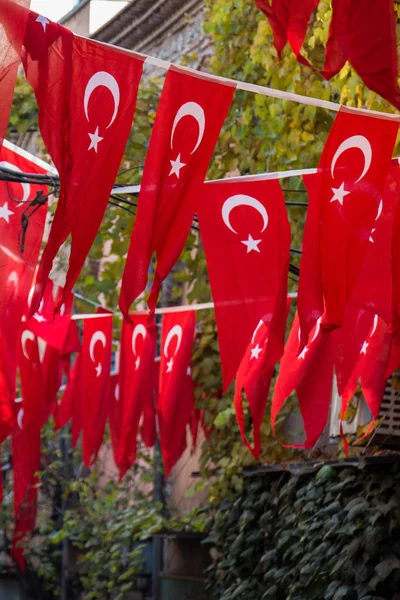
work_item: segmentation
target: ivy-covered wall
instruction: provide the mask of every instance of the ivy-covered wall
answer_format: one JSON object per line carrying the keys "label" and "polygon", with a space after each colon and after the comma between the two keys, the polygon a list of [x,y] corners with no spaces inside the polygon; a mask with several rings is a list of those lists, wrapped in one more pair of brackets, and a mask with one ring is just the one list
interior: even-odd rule
{"label": "ivy-covered wall", "polygon": [[214,561],[208,572],[208,588],[214,600],[359,600],[400,600],[400,465],[392,461],[354,466],[324,466],[314,472],[297,476],[286,473],[265,473],[247,478],[242,493],[231,500],[225,500],[218,511],[208,540],[213,543],[212,553]]}

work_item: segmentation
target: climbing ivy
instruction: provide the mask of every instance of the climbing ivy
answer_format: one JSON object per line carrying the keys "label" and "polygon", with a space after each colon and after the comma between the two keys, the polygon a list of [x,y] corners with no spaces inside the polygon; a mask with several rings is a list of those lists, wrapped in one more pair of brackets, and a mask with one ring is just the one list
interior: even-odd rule
{"label": "climbing ivy", "polygon": [[364,468],[324,466],[314,473],[306,470],[300,475],[292,475],[288,472],[264,473],[246,480],[242,494],[224,500],[216,514],[207,540],[212,546],[213,563],[208,572],[208,590],[214,600],[327,600],[396,599],[400,584],[400,548],[398,542],[400,519],[399,509],[400,477],[398,465],[394,464],[363,465]]}

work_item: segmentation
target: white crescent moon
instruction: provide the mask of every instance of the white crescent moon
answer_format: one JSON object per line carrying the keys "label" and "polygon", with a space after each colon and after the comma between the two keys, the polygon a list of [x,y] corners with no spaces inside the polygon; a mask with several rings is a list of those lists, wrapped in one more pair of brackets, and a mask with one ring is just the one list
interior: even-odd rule
{"label": "white crescent moon", "polygon": [[89,352],[92,362],[95,364],[96,360],[94,356],[94,348],[97,342],[101,342],[102,345],[105,349],[106,345],[106,337],[103,331],[98,331],[93,334],[93,335],[90,342]]}
{"label": "white crescent moon", "polygon": [[360,176],[356,181],[356,183],[360,181],[365,175],[369,169],[371,164],[372,158],[372,149],[370,143],[366,137],[361,135],[355,135],[350,137],[341,143],[336,152],[333,158],[331,165],[331,175],[334,179],[334,171],[338,158],[346,151],[352,148],[356,148],[360,150],[363,154],[364,158],[364,168]]}
{"label": "white crescent moon", "polygon": [[86,87],[84,97],[84,109],[87,120],[89,121],[88,107],[90,98],[95,89],[102,86],[108,88],[112,95],[114,102],[114,113],[108,126],[107,129],[112,125],[115,120],[118,113],[120,101],[120,91],[119,86],[115,78],[110,73],[103,71],[99,71],[91,77]]}
{"label": "white crescent moon", "polygon": [[20,430],[23,430],[23,426],[24,410],[22,407],[18,412],[17,419],[17,423]]}
{"label": "white crescent moon", "polygon": [[[19,207],[22,202],[26,202],[29,198],[31,193],[31,188],[29,183],[20,183],[21,186],[23,190],[23,197],[20,204],[18,205]],[[0,167],[4,167],[19,173],[24,173],[21,169],[14,165],[6,161],[1,161],[0,163]]]}
{"label": "white crescent moon", "polygon": [[26,342],[29,340],[33,342],[34,342],[35,338],[35,336],[33,332],[29,330],[24,330],[21,336],[22,351],[23,351],[24,356],[27,360],[31,360],[31,358],[29,354],[26,349]]}
{"label": "white crescent moon", "polygon": [[315,341],[315,340],[318,336],[320,332],[321,324],[322,317],[321,317],[317,320],[315,330],[312,340],[311,338],[311,342]]}
{"label": "white crescent moon", "polygon": [[375,314],[374,318],[373,327],[370,334],[370,337],[372,337],[376,331],[378,323],[378,318],[379,320],[378,314]]}
{"label": "white crescent moon", "polygon": [[264,321],[260,320],[255,330],[254,331],[252,338],[252,344],[256,343],[255,342],[255,338],[257,334],[257,333],[262,326]]}
{"label": "white crescent moon", "polygon": [[178,325],[175,325],[169,332],[166,339],[164,346],[164,354],[167,359],[168,357],[168,349],[171,342],[174,337],[177,337],[178,340],[177,345],[175,352],[175,356],[176,355],[180,347],[182,340],[183,330],[182,332],[182,327]]}
{"label": "white crescent moon", "polygon": [[181,119],[186,116],[191,116],[197,121],[199,128],[199,132],[197,141],[195,146],[191,153],[192,154],[196,151],[200,144],[203,138],[205,129],[205,114],[203,109],[198,103],[194,102],[187,102],[180,107],[176,114],[173,125],[171,135],[171,150],[173,147],[173,140],[175,131],[178,124]]}
{"label": "white crescent moon", "polygon": [[132,336],[132,351],[135,356],[137,356],[136,347],[136,341],[139,336],[141,336],[144,340],[147,334],[147,330],[143,324],[138,324],[134,329]]}
{"label": "white crescent moon", "polygon": [[249,206],[255,209],[262,216],[263,220],[263,227],[261,231],[264,232],[268,224],[268,215],[267,211],[263,205],[256,199],[250,196],[242,194],[238,194],[230,197],[224,203],[222,209],[222,217],[225,224],[232,232],[237,233],[230,223],[230,214],[233,209],[240,206]]}
{"label": "white crescent moon", "polygon": [[379,219],[381,215],[383,208],[383,202],[381,198],[378,208],[378,211],[376,216],[375,221]]}
{"label": "white crescent moon", "polygon": [[120,387],[118,382],[115,387],[114,396],[116,401],[118,402],[119,400],[119,393]]}

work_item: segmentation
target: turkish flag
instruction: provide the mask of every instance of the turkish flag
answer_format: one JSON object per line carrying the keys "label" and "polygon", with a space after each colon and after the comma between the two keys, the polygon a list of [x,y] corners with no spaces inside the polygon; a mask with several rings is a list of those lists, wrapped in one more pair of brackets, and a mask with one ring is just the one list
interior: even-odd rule
{"label": "turkish flag", "polygon": [[65,426],[72,418],[72,425],[71,429],[72,439],[72,445],[75,449],[82,427],[82,399],[81,376],[81,354],[78,354],[73,364],[69,374],[68,381],[60,402],[55,413],[55,429],[56,431]]}
{"label": "turkish flag", "polygon": [[202,238],[205,250],[212,294],[214,301],[223,376],[224,392],[228,388],[236,372],[257,325],[262,318],[267,325],[273,319],[280,319],[280,327],[275,332],[283,349],[285,330],[287,285],[291,237],[284,197],[278,180],[235,183],[224,182],[205,185],[197,210]]}
{"label": "turkish flag", "polygon": [[341,395],[346,387],[359,359],[363,346],[373,325],[374,316],[378,315],[387,324],[392,324],[393,316],[392,251],[396,253],[396,247],[392,236],[394,215],[400,194],[399,166],[391,166],[388,175],[368,242],[364,258],[347,303],[342,327],[333,332],[335,341],[335,368],[339,393]]}
{"label": "turkish flag", "polygon": [[37,340],[33,333],[27,329],[23,329],[20,340],[19,355],[18,361],[20,374],[22,394],[22,404],[16,405],[17,415],[16,424],[12,434],[12,447],[14,486],[14,502],[15,528],[13,546],[13,553],[22,568],[24,569],[23,548],[18,547],[18,542],[32,531],[34,527],[36,512],[36,503],[38,479],[35,473],[40,470],[40,443],[42,404],[44,400],[45,392]]}
{"label": "turkish flag", "polygon": [[367,0],[332,0],[332,17],[326,49],[326,58],[322,75],[328,79],[337,74],[348,59],[354,69],[368,87],[379,94],[400,109],[400,89],[397,82],[398,74],[396,34],[395,26],[396,22],[394,7],[392,0],[383,0],[371,3]]}
{"label": "turkish flag", "polygon": [[152,387],[153,391],[152,396],[148,395],[146,398],[143,410],[142,419],[140,428],[141,438],[146,447],[151,448],[155,445],[157,437],[156,416],[156,409],[158,401],[159,387],[159,383],[160,361],[154,361],[152,379]]}
{"label": "turkish flag", "polygon": [[[360,380],[364,397],[375,420],[378,416],[388,376],[400,365],[400,355],[396,326],[395,305],[392,299],[393,292],[396,288],[396,273],[393,274],[394,282],[392,282],[392,251],[395,259],[397,254],[396,221],[393,214],[398,210],[400,192],[400,169],[398,165],[390,168],[379,210],[371,234],[363,265],[346,311],[343,326],[334,332],[335,342],[335,367],[339,393],[342,397],[342,418]],[[374,295],[369,307],[363,308],[362,301],[366,289],[373,291]]]}
{"label": "turkish flag", "polygon": [[122,416],[122,404],[120,401],[119,373],[116,373],[110,376],[107,393],[108,391],[109,403],[110,407],[108,419],[110,430],[111,444],[115,464],[118,468],[117,459],[118,461],[118,454],[120,439]]}
{"label": "turkish flag", "polygon": [[[252,453],[255,459],[258,460],[261,448],[260,432],[275,365],[283,353],[285,331],[284,327],[291,302],[288,298],[284,304],[284,320],[277,316],[270,321],[260,320],[254,330],[247,348],[244,354],[236,376],[234,402],[235,411],[240,433],[244,444]],[[253,446],[248,442],[245,432],[245,423],[242,394],[244,390],[252,418],[253,440]],[[279,335],[277,331],[277,322],[279,331],[283,328]]]}
{"label": "turkish flag", "polygon": [[121,333],[120,375],[119,380],[120,397],[122,416],[119,445],[117,456],[117,464],[120,470],[121,479],[136,460],[137,444],[137,438],[139,423],[144,411],[145,406],[154,403],[154,365],[156,342],[156,331],[154,327],[146,328],[147,316],[132,315],[134,325],[123,322]]}
{"label": "turkish flag", "polygon": [[48,241],[42,256],[31,306],[31,315],[37,311],[53,261],[60,247],[71,234],[71,252],[64,291],[57,304],[57,309],[63,303],[74,285],[99,228],[118,170],[131,129],[138,87],[142,73],[143,59],[84,38],[74,36],[69,30],[30,11],[24,44],[23,62],[27,79],[34,89],[39,109],[39,125],[44,142],[59,172],[61,183],[61,190]]}
{"label": "turkish flag", "polygon": [[[367,0],[332,0],[332,15],[326,47],[326,55],[323,70],[314,69],[327,80],[338,73],[348,60],[366,85],[400,109],[400,89],[397,82],[398,74],[396,34],[396,17],[392,0],[382,0],[378,2]],[[318,7],[319,0],[271,0],[255,0],[256,5],[264,12],[272,28],[274,36],[274,44],[280,59],[285,45],[288,40],[297,59],[302,64],[312,67],[311,63],[300,54],[305,38],[311,14]]]}
{"label": "turkish flag", "polygon": [[166,479],[171,470],[186,448],[186,432],[187,426],[190,422],[194,404],[193,391],[190,391],[187,380],[188,376],[191,375],[191,360],[196,321],[196,316],[194,311],[189,310],[184,312],[168,313],[163,316],[161,343],[160,388],[157,413],[158,417],[161,448]]}
{"label": "turkish flag", "polygon": [[255,0],[257,7],[264,12],[271,26],[274,36],[274,45],[278,53],[279,59],[288,40],[296,57],[301,62],[305,61],[300,55],[300,51],[303,45],[311,15],[318,5],[319,0],[279,0],[260,0]]}
{"label": "turkish flag", "polygon": [[91,466],[96,459],[99,450],[102,444],[108,411],[104,410],[104,405],[109,406],[108,383],[110,376],[113,325],[111,316],[106,315],[84,320],[81,360],[81,369],[80,378],[82,405],[83,457],[86,466]]}
{"label": "turkish flag", "polygon": [[321,319],[317,320],[311,332],[310,339],[306,346],[301,347],[301,334],[299,326],[299,319],[296,313],[291,330],[280,365],[280,370],[275,386],[271,408],[271,424],[274,435],[276,435],[276,421],[278,414],[293,391],[296,391],[305,429],[306,439],[304,444],[305,448],[312,448],[322,433],[328,420],[333,378],[333,368],[334,360],[332,335],[321,328]]}
{"label": "turkish flag", "polygon": [[178,259],[186,241],[197,205],[201,202],[202,186],[219,134],[233,97],[234,87],[226,86],[198,77],[193,77],[175,70],[171,67],[167,74],[159,103],[143,174],[136,218],[121,286],[120,307],[128,321],[130,304],[145,290],[152,254],[156,253],[157,261],[149,302],[150,310],[155,309],[161,284]]}
{"label": "turkish flag", "polygon": [[60,313],[54,318],[54,312],[58,299],[62,293],[61,287],[48,280],[46,286],[44,295],[38,310],[27,323],[27,327],[40,339],[39,343],[42,349],[41,357],[43,376],[46,389],[46,400],[44,404],[43,425],[47,420],[48,416],[57,410],[57,394],[61,385],[63,369],[68,376],[70,353],[79,352],[81,346],[77,326],[71,319],[74,297],[72,292],[61,306]]}
{"label": "turkish flag", "polygon": [[[20,254],[19,237],[21,230],[21,219],[28,202],[34,199],[39,190],[47,195],[47,188],[31,184],[10,183],[0,182],[0,360],[0,443],[9,434],[13,421],[13,401],[15,394],[15,384],[17,361],[18,337],[22,318],[26,310],[28,298],[41,245],[46,217],[46,208],[42,207],[30,218],[26,235],[24,253]],[[45,169],[20,154],[17,148],[7,142],[0,151],[0,166],[19,172],[45,174]]]}
{"label": "turkish flag", "polygon": [[[30,5],[30,0],[0,0],[0,79],[1,83],[0,106],[0,150],[6,133],[14,91],[15,84],[20,58],[20,53],[26,30],[28,15],[27,9]],[[9,31],[7,27],[4,27],[4,22],[9,19],[13,19],[14,25],[12,31]]]}
{"label": "turkish flag", "polygon": [[[399,124],[392,120],[355,114],[348,110],[340,109],[328,137],[315,178],[303,177],[309,192],[309,212],[304,237],[303,253],[300,272],[298,308],[302,334],[305,342],[310,333],[310,324],[323,313],[322,328],[333,329],[342,325],[346,304],[357,281],[365,256],[371,234],[381,209],[381,201]],[[369,306],[375,290],[367,288],[361,301]]]}

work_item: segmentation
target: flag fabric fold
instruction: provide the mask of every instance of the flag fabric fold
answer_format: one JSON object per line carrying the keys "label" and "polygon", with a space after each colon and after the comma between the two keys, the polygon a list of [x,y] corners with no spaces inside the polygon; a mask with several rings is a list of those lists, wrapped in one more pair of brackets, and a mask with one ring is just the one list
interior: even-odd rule
{"label": "flag fabric fold", "polygon": [[119,381],[120,398],[122,415],[119,444],[116,462],[120,471],[120,477],[124,476],[126,472],[136,460],[137,442],[140,420],[144,415],[144,411],[149,409],[154,403],[154,378],[155,372],[154,365],[156,342],[156,329],[152,327],[146,328],[147,317],[133,315],[134,325],[123,322],[121,333],[121,345]]}
{"label": "flag fabric fold", "polygon": [[191,377],[191,361],[196,321],[195,311],[189,311],[165,314],[163,318],[161,342],[160,387],[157,413],[158,417],[161,448],[166,479],[168,477],[172,468],[180,458],[186,447],[187,427],[190,423],[194,405],[193,387],[188,384],[188,377]]}
{"label": "flag fabric fold", "polygon": [[327,423],[329,412],[332,388],[334,359],[333,354],[333,343],[331,334],[321,328],[321,318],[316,321],[307,344],[302,348],[298,314],[296,313],[291,330],[280,365],[280,370],[275,386],[271,408],[271,419],[272,431],[276,436],[276,421],[279,413],[292,392],[296,392],[303,421],[306,438],[304,444],[300,444],[299,447],[312,448],[318,440]]}
{"label": "flag fabric fold", "polygon": [[161,284],[179,258],[189,233],[196,208],[201,201],[202,187],[213,151],[232,100],[235,88],[197,77],[192,77],[171,68],[167,74],[159,103],[143,174],[136,218],[124,271],[119,304],[125,318],[129,320],[129,310],[132,303],[145,290],[151,258],[155,252],[157,262],[149,300],[149,307],[153,311],[156,305]]}

